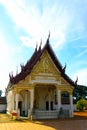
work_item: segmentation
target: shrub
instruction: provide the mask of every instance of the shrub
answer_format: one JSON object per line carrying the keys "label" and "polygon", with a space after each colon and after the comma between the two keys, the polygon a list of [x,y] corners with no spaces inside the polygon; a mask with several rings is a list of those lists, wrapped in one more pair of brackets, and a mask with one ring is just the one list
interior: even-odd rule
{"label": "shrub", "polygon": [[87,106],[87,100],[83,98],[81,99],[77,102],[76,106],[79,111],[84,111],[84,110]]}

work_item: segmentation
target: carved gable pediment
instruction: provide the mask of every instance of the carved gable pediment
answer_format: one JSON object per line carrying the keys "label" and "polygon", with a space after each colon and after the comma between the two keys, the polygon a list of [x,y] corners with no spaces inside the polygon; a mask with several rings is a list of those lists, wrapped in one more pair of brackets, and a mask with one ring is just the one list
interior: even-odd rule
{"label": "carved gable pediment", "polygon": [[68,84],[68,82],[63,78],[61,78],[61,84]]}
{"label": "carved gable pediment", "polygon": [[42,56],[41,56],[39,61],[37,62],[32,71],[32,72],[38,74],[36,73],[40,74],[38,73],[42,74],[40,73],[45,74],[57,74],[58,75],[60,73],[58,69],[56,67],[50,56],[47,51],[45,51]]}

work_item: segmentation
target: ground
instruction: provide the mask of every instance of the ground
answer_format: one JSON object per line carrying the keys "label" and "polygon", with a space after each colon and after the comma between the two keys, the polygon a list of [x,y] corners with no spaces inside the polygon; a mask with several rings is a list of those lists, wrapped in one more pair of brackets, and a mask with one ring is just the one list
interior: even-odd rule
{"label": "ground", "polygon": [[63,119],[47,120],[33,120],[35,121],[27,120],[21,120],[15,121],[9,118],[8,117],[6,114],[0,114],[0,130],[19,130],[17,129],[24,130],[87,130],[87,112],[75,112],[74,114],[74,118],[70,119]]}

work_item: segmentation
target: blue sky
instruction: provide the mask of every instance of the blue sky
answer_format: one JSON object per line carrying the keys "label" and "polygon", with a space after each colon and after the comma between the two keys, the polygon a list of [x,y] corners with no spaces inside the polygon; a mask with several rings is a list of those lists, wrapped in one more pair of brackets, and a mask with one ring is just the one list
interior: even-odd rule
{"label": "blue sky", "polygon": [[42,40],[42,47],[45,44],[50,30],[51,37],[50,38],[50,43],[53,48],[54,51],[63,66],[67,64],[66,72],[70,77],[72,79],[75,81],[78,75],[78,84],[87,85],[87,0],[80,1],[78,0],[72,0],[74,1],[66,0],[42,0],[44,1],[38,0],[0,0],[0,62],[0,88],[4,91],[6,86],[7,86],[9,79],[9,72],[13,72],[13,76],[14,75],[16,74],[16,70],[20,71],[20,64],[25,64],[32,54],[36,45],[36,43],[40,44],[41,38]]}

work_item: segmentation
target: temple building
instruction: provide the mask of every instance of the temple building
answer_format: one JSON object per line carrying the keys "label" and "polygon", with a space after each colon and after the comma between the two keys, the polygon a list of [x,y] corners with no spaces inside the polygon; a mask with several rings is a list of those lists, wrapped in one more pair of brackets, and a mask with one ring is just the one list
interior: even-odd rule
{"label": "temple building", "polygon": [[45,119],[49,118],[50,119],[54,118],[67,117],[73,117],[73,95],[72,97],[74,87],[78,84],[77,83],[70,79],[70,77],[65,73],[66,65],[64,68],[61,64],[57,58],[49,42],[49,38],[48,36],[46,43],[43,48],[41,48],[41,44],[37,50],[37,47],[36,47],[34,52],[30,59],[27,62],[25,65],[21,65],[21,71],[15,76],[14,77],[11,73],[9,76],[10,78],[9,83],[7,87],[6,95],[7,101],[7,112],[13,113],[11,112],[16,111],[21,119],[21,117],[24,117],[29,118],[32,116],[33,119]]}

